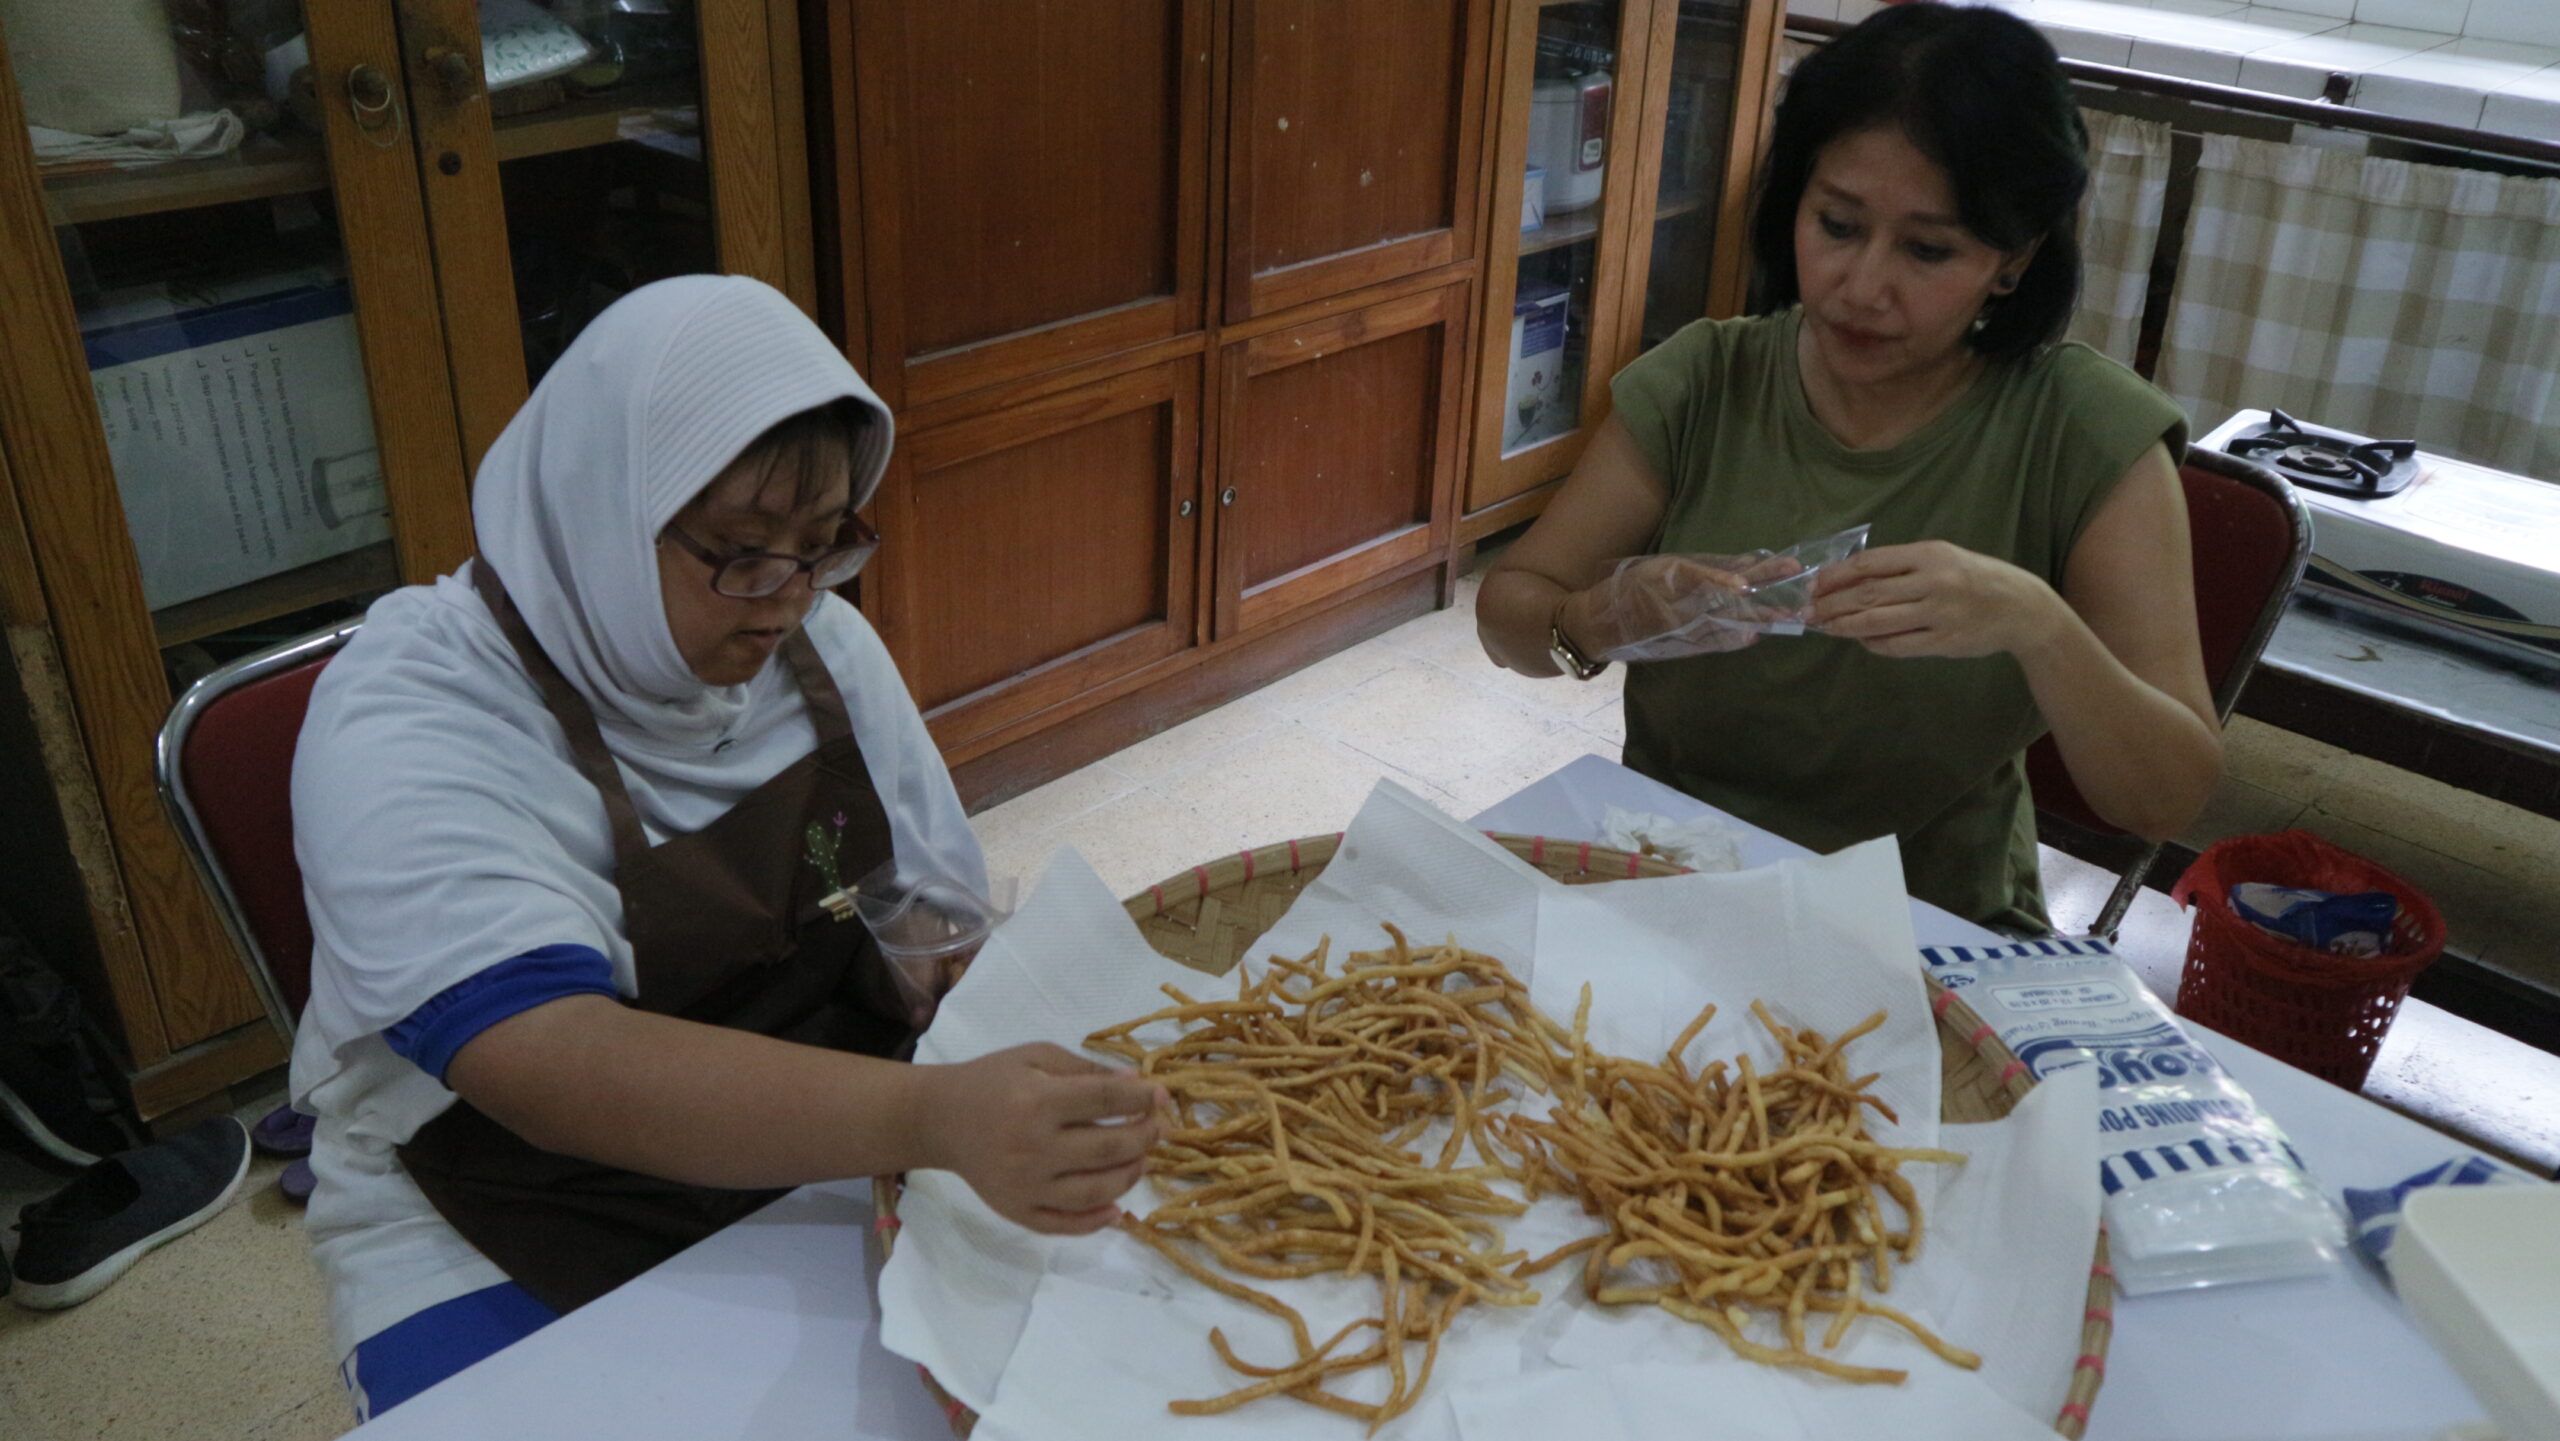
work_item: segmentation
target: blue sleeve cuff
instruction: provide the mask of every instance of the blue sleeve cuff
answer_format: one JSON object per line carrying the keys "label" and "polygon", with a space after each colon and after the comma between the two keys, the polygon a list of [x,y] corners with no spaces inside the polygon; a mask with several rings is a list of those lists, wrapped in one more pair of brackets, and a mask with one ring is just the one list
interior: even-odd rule
{"label": "blue sleeve cuff", "polygon": [[383,1034],[391,1048],[442,1083],[452,1058],[465,1044],[495,1024],[540,1005],[569,996],[591,993],[617,997],[610,960],[591,947],[574,944],[546,945],[491,966],[431,998]]}

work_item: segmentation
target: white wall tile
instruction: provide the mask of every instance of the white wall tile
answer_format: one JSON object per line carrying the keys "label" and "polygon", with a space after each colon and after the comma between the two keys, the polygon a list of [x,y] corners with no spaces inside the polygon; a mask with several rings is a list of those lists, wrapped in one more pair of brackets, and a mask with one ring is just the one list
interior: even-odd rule
{"label": "white wall tile", "polygon": [[2424,31],[2357,23],[2319,35],[2281,44],[2256,52],[2259,58],[2288,61],[2358,75],[2449,43],[2452,37]]}
{"label": "white wall tile", "polygon": [[1865,20],[1885,7],[1883,0],[1840,0],[1838,19],[1852,24]]}
{"label": "white wall tile", "polygon": [[2131,55],[2131,68],[2156,74],[2223,85],[2238,85],[2242,57],[2228,52],[2206,50],[2154,40],[2144,39],[2135,41]]}
{"label": "white wall tile", "polygon": [[2461,33],[2470,0],[2357,0],[2355,17],[2359,22],[2399,26],[2457,34]]}
{"label": "white wall tile", "polygon": [[2195,16],[2218,16],[2232,14],[2246,7],[2242,0],[2151,0],[2150,8],[2167,13]]}
{"label": "white wall tile", "polygon": [[2032,15],[2040,25],[2059,24],[2100,33],[2115,33],[2119,26],[2136,16],[2147,7],[2136,3],[2121,3],[2117,0],[2039,0]]}
{"label": "white wall tile", "polygon": [[2253,6],[2221,16],[2194,19],[2184,23],[2176,34],[2160,37],[2196,48],[2218,50],[2247,55],[2343,27],[2343,22],[2327,17],[2312,16],[2260,6]]}
{"label": "white wall tile", "polygon": [[2247,24],[2286,35],[2306,35],[2322,33],[2338,28],[2341,22],[2334,16],[2305,13],[2289,6],[2252,5],[2233,15],[2220,18],[2227,21]]}
{"label": "white wall tile", "polygon": [[2350,19],[2355,15],[2356,0],[2281,0],[2281,5],[2274,7],[2290,11],[2342,20]]}
{"label": "white wall tile", "polygon": [[2331,68],[2251,55],[2243,59],[2238,83],[2242,88],[2299,99],[2319,99],[2324,91]]}
{"label": "white wall tile", "polygon": [[2081,29],[2073,26],[2044,23],[2039,26],[2063,58],[2122,67],[2129,64],[2132,41],[2128,36]]}
{"label": "white wall tile", "polygon": [[2466,34],[2487,39],[2560,46],[2560,4],[2552,0],[2473,0],[2464,27]]}
{"label": "white wall tile", "polygon": [[2441,85],[2467,87],[2486,94],[2512,87],[2536,72],[2560,64],[2560,49],[2470,38],[2458,38],[2443,45],[2377,67],[2376,74],[2406,77]]}
{"label": "white wall tile", "polygon": [[2479,128],[2501,133],[2560,142],[2560,96],[2523,93],[2501,93],[2488,96]]}
{"label": "white wall tile", "polygon": [[2486,97],[2477,87],[2378,71],[2362,77],[2353,96],[2355,108],[2401,117],[2469,128],[2479,127]]}
{"label": "white wall tile", "polygon": [[[2095,28],[2126,35],[2137,41],[2149,40],[2206,49],[2218,48],[2208,43],[2199,44],[2190,38],[2201,30],[2209,32],[2211,17],[2154,7],[2112,6],[2113,14],[2104,18]],[[2242,7],[2234,7],[2226,14],[2237,14]]]}

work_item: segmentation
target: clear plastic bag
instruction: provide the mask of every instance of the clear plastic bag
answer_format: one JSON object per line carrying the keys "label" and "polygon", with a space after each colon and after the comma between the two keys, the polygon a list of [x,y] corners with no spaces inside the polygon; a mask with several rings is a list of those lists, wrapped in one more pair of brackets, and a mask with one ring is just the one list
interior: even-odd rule
{"label": "clear plastic bag", "polygon": [[2346,1242],[2342,1215],[2306,1170],[2284,1133],[2101,942],[2049,941],[1989,951],[1950,947],[1923,950],[1932,975],[1952,989],[1961,987],[1974,1010],[2039,1078],[2077,1066],[2097,1066],[2103,1210],[2119,1285],[2130,1294],[2318,1274],[2335,1264]]}
{"label": "clear plastic bag", "polygon": [[1763,549],[1741,554],[1675,554],[1622,559],[1604,586],[1601,622],[1613,637],[1599,649],[1601,658],[1624,661],[1664,660],[1739,648],[1761,635],[1801,635],[1807,630],[1815,577],[1828,567],[1864,550],[1870,527],[1863,525],[1777,551]]}
{"label": "clear plastic bag", "polygon": [[915,1028],[929,1024],[941,996],[949,990],[993,929],[1011,914],[1014,885],[1010,878],[990,886],[993,895],[982,895],[967,883],[943,875],[904,876],[893,861],[880,866],[848,890],[855,911],[875,939]]}

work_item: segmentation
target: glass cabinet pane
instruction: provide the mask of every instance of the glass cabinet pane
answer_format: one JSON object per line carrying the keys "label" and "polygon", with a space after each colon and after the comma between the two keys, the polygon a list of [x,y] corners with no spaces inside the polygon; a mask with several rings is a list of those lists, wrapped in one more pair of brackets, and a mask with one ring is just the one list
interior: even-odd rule
{"label": "glass cabinet pane", "polygon": [[1678,0],[1658,191],[1653,200],[1651,250],[1639,347],[1647,350],[1705,313],[1734,101],[1736,67],[1742,17],[1739,0]]}
{"label": "glass cabinet pane", "polygon": [[718,269],[710,176],[706,159],[696,6],[685,0],[482,0],[481,15],[485,82],[488,87],[528,382],[536,383],[587,322],[616,298],[658,278]]}
{"label": "glass cabinet pane", "polygon": [[295,0],[20,0],[9,8],[10,62],[22,99],[147,602],[176,682],[220,660],[356,611],[398,579],[390,514],[337,214],[301,48],[301,12]]}
{"label": "glass cabinet pane", "polygon": [[1620,69],[1617,46],[1622,8],[1615,0],[1580,0],[1540,9],[1511,338],[1511,362],[1501,452],[1510,456],[1573,431],[1580,425],[1581,392],[1589,361],[1604,193],[1614,161],[1609,124]]}

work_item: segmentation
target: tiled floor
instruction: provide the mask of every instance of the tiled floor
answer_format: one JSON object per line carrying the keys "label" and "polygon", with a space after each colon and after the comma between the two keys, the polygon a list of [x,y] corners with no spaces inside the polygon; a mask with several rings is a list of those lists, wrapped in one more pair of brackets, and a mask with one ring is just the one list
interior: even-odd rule
{"label": "tiled floor", "polygon": [[[974,818],[994,869],[1028,877],[1057,843],[1075,844],[1117,890],[1130,893],[1217,852],[1341,828],[1378,777],[1390,777],[1464,817],[1585,752],[1615,757],[1621,740],[1615,673],[1587,685],[1525,681],[1490,667],[1473,641],[1471,582],[1456,607],[1420,619]],[[0,1437],[10,1441],[113,1441],[180,1436],[227,1441],[297,1441],[339,1434],[349,1421],[325,1341],[320,1290],[305,1255],[298,1219],[269,1189],[273,1163],[261,1163],[244,1198],[215,1221],[147,1258],[105,1295],[74,1312],[48,1316],[0,1305]],[[2459,944],[2560,987],[2560,825],[2243,721],[2232,727],[2228,780],[2187,842],[2302,824],[2393,867],[2442,901]],[[2067,926],[2093,913],[2108,878],[2053,856],[2057,922]],[[0,1215],[60,1183],[0,1153]]]}

